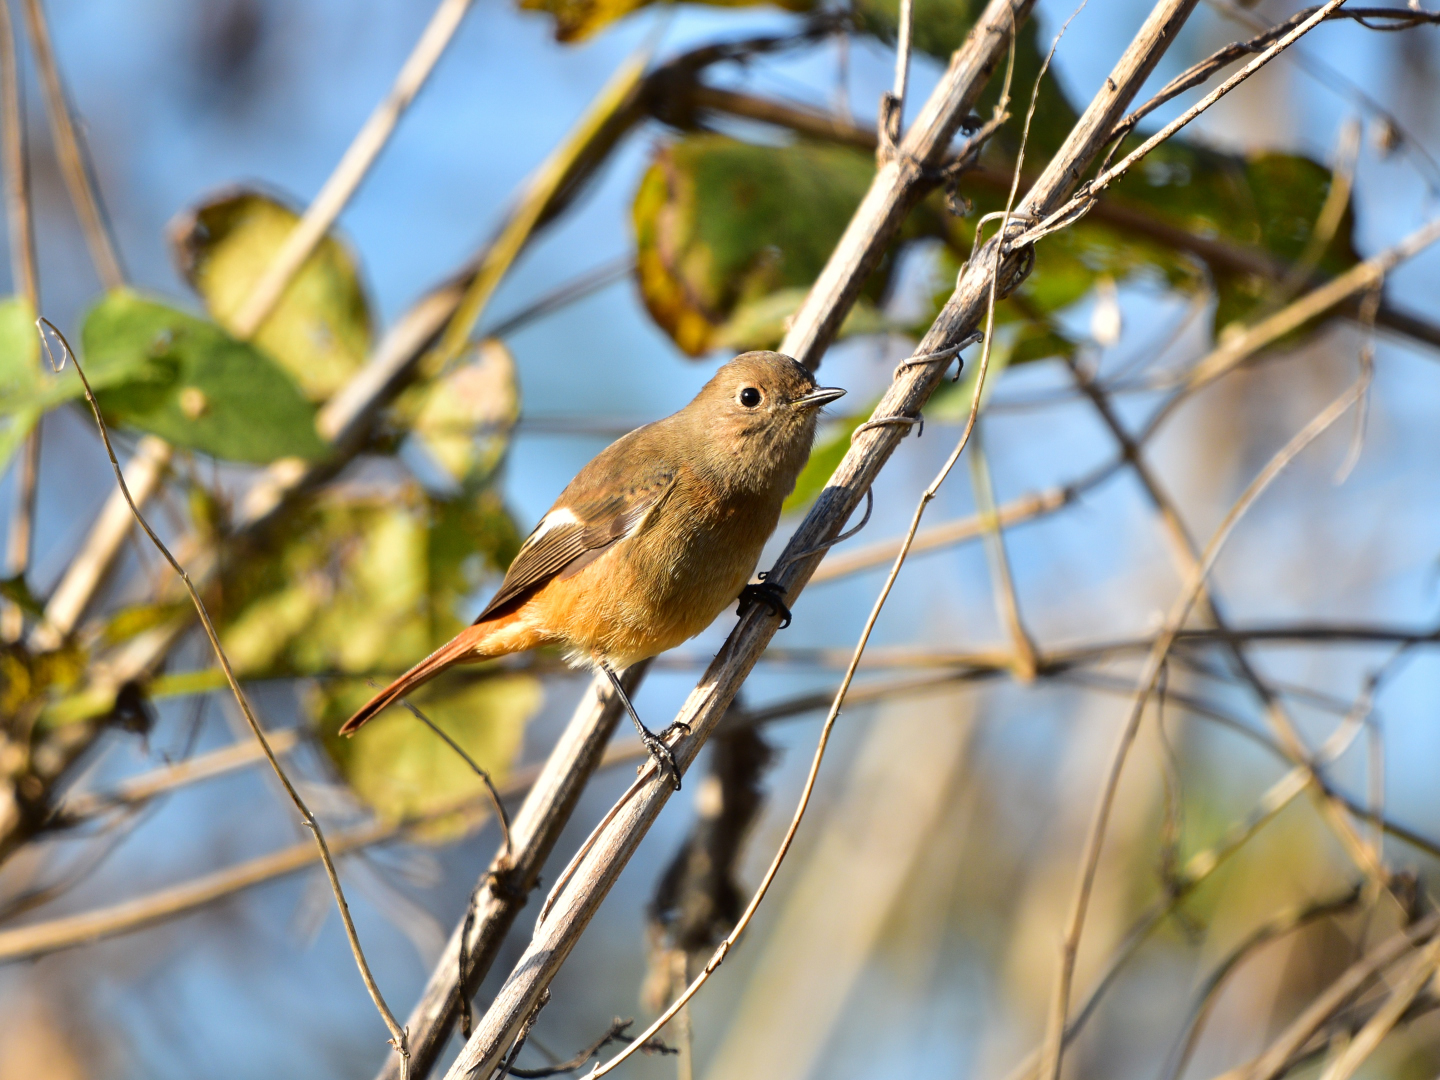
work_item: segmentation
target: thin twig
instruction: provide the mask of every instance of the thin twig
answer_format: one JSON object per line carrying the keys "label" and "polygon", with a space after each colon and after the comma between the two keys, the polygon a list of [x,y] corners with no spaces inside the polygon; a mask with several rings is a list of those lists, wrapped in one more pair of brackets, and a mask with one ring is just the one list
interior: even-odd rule
{"label": "thin twig", "polygon": [[39,282],[36,260],[33,215],[28,164],[28,151],[15,33],[8,0],[0,13],[0,122],[3,126],[3,145],[7,216],[12,276],[16,291],[30,303],[32,311],[39,313]]}
{"label": "thin twig", "polygon": [[1063,1054],[1063,1038],[1076,957],[1100,854],[1123,767],[1163,663],[1178,632],[1200,594],[1211,568],[1236,524],[1265,489],[1303,449],[1333,424],[1359,398],[1360,386],[1355,383],[1331,403],[1277,453],[1243,491],[1215,531],[1171,609],[1140,676],[1131,708],[1122,728],[1086,838],[1076,890],[1067,921],[1041,1060],[1040,1080],[1058,1080]]}
{"label": "thin twig", "polygon": [[[57,828],[67,828],[93,817],[119,809],[142,806],[161,794],[246,767],[264,760],[263,750],[253,742],[245,740],[122,781],[108,791],[90,792],[68,797],[54,809],[50,822]],[[299,734],[291,729],[279,729],[268,733],[271,749],[278,755],[285,754],[300,742]]]}
{"label": "thin twig", "polygon": [[1116,164],[1103,170],[1066,204],[1045,217],[1028,232],[1015,240],[1016,247],[1032,244],[1059,227],[1083,216],[1093,202],[1094,196],[1119,179],[1152,150],[1178,132],[1326,18],[1332,12],[1341,6],[1346,0],[1329,0],[1326,4],[1314,10],[1310,16],[1290,30],[1198,102],[1144,141]]}
{"label": "thin twig", "polygon": [[514,846],[512,840],[509,818],[498,790],[490,774],[484,769],[447,733],[422,711],[402,695],[399,702],[453,750],[482,781],[490,798],[502,831],[505,859],[513,857]]}
{"label": "thin twig", "polygon": [[[43,620],[32,629],[29,640],[32,647],[41,651],[57,648],[73,631],[113,565],[134,526],[132,515],[125,499],[114,493],[102,507],[80,550],[72,559],[46,604]],[[140,440],[125,469],[127,487],[138,505],[144,505],[162,485],[173,456],[173,450],[167,442],[153,435],[146,435]]]}
{"label": "thin twig", "polygon": [[[26,137],[16,42],[8,0],[0,4],[0,124],[3,128],[3,151],[6,203],[12,277],[17,293],[26,300],[32,313],[39,312],[38,277],[36,262]],[[15,509],[11,516],[6,555],[6,577],[22,580],[30,563],[39,472],[42,424],[37,418],[21,450],[16,480]],[[0,604],[0,637],[7,641],[18,641],[23,632],[23,612],[18,602],[7,600]]]}
{"label": "thin twig", "polygon": [[186,571],[152,529],[132,498],[110,440],[107,427],[82,366],[62,334],[48,320],[40,319],[38,323],[47,352],[51,345],[45,331],[57,339],[63,351],[61,365],[66,358],[74,364],[108,455],[116,481],[137,523],[184,584],[234,698],[272,769],[299,813],[305,826],[311,830],[340,913],[353,956],[370,996],[390,1032],[392,1044],[403,1058],[408,1058],[406,1035],[395,1019],[371,973],[343,892],[334,862],[318,822],[287,776],[238,682],[204,603]]}
{"label": "thin twig", "polygon": [[1348,1080],[1396,1025],[1420,993],[1431,981],[1440,963],[1440,938],[1428,943],[1413,960],[1401,977],[1383,1006],[1372,1016],[1321,1076],[1321,1080]]}
{"label": "thin twig", "polygon": [[1187,396],[1232,370],[1261,350],[1347,299],[1375,288],[1395,268],[1440,239],[1440,217],[1419,228],[1401,241],[1297,299],[1279,311],[1222,343],[1192,367],[1182,391],[1159,408],[1136,439],[1141,443],[1147,442]]}
{"label": "thin twig", "polygon": [[996,510],[992,480],[980,430],[977,426],[974,436],[974,446],[970,458],[971,477],[978,515],[985,523],[983,537],[998,614],[1010,640],[1014,656],[1014,674],[1019,681],[1028,683],[1035,678],[1037,667],[1036,648],[1024,625],[1002,530]]}
{"label": "thin twig", "polygon": [[1360,151],[1362,126],[1357,118],[1351,117],[1343,124],[1337,144],[1329,188],[1304,249],[1277,285],[1269,306],[1271,311],[1292,299],[1310,279],[1338,231],[1350,206],[1355,170]]}
{"label": "thin twig", "polygon": [[1360,901],[1361,889],[1357,886],[1339,896],[1289,908],[1271,917],[1244,937],[1211,972],[1202,983],[1193,1000],[1179,1039],[1168,1058],[1161,1080],[1179,1080],[1185,1069],[1211,1010],[1224,984],[1243,962],[1265,945],[1323,919],[1349,911]]}
{"label": "thin twig", "polygon": [[62,82],[41,0],[22,0],[33,54],[40,78],[60,169],[101,283],[106,290],[120,289],[125,283],[125,276],[95,182],[89,155],[74,121]]}
{"label": "thin twig", "polygon": [[1261,1055],[1245,1065],[1229,1071],[1216,1080],[1275,1080],[1285,1072],[1289,1064],[1324,1024],[1379,975],[1394,963],[1431,940],[1440,928],[1440,913],[1432,913],[1401,932],[1392,936],[1355,962],[1328,986],[1271,1044]]}
{"label": "thin twig", "polygon": [[251,338],[272,311],[292,279],[329,230],[374,163],[404,113],[424,85],[459,26],[473,0],[441,0],[389,92],[363,126],[320,191],[288,235],[234,316],[232,331],[241,339]]}

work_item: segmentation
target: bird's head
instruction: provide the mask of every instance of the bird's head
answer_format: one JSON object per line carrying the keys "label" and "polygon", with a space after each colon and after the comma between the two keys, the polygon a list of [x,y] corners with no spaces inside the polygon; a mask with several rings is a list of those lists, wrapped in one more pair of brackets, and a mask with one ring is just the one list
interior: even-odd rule
{"label": "bird's head", "polygon": [[706,446],[708,464],[745,486],[781,484],[787,494],[809,456],[821,407],[844,395],[844,389],[819,387],[811,373],[794,359],[776,352],[755,351],[744,353],[722,366],[685,410],[698,444]]}

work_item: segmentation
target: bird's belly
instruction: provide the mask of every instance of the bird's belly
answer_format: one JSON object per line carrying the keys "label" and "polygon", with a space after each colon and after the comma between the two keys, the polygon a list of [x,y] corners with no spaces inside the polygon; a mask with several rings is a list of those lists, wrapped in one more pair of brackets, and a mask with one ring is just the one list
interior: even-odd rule
{"label": "bird's belly", "polygon": [[553,581],[534,598],[545,607],[545,621],[557,631],[556,637],[581,659],[597,658],[619,668],[665,651],[702,632],[737,596],[750,577],[774,522],[755,522],[751,516],[749,521],[721,521],[708,528],[688,532],[651,528],[618,542],[612,549],[574,576]]}

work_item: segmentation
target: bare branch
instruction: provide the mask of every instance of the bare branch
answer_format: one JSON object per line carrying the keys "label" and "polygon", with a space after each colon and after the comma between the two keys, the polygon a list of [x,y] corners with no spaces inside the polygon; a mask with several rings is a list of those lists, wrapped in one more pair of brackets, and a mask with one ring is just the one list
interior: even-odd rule
{"label": "bare branch", "polygon": [[[39,300],[27,148],[15,36],[8,1],[0,12],[0,122],[3,126],[3,149],[7,218],[13,283],[19,294],[28,302],[31,312],[39,313]],[[22,449],[16,481],[16,507],[11,518],[6,554],[6,577],[22,579],[30,564],[41,442],[41,426],[38,418]],[[23,613],[18,603],[7,600],[0,604],[0,635],[7,641],[18,641],[23,632]]]}
{"label": "bare branch", "polygon": [[[125,539],[133,527],[133,519],[125,499],[113,493],[107,500],[87,535],[82,548],[71,561],[45,607],[44,619],[31,631],[30,642],[36,650],[47,650],[58,647],[75,628],[118,556]],[[140,441],[125,470],[126,484],[137,504],[143,506],[162,484],[173,455],[170,445],[156,436],[146,435]]]}
{"label": "bare branch", "polygon": [[1353,964],[1304,1010],[1261,1055],[1246,1065],[1228,1072],[1216,1080],[1275,1080],[1285,1072],[1289,1064],[1304,1048],[1317,1031],[1374,979],[1394,963],[1432,940],[1440,926],[1440,912],[1428,916],[1389,938]]}
{"label": "bare branch", "polygon": [[375,1005],[391,1034],[392,1043],[403,1059],[408,1060],[405,1032],[399,1027],[370,971],[342,889],[334,862],[318,822],[288,778],[236,678],[204,603],[189,576],[149,525],[131,495],[112,445],[100,409],[79,361],[62,335],[53,325],[42,319],[38,323],[48,351],[50,341],[43,336],[46,329],[57,338],[70,362],[74,364],[108,455],[116,481],[135,520],[183,583],[233,695],[265,756],[305,824],[311,831],[333,893],[357,967]]}
{"label": "bare branch", "polygon": [[60,169],[101,283],[107,291],[123,287],[125,277],[95,183],[88,153],[73,119],[62,82],[41,0],[23,0],[31,46],[40,78]]}
{"label": "bare branch", "polygon": [[[256,743],[243,741],[165,766],[121,782],[108,791],[90,792],[68,797],[53,811],[52,820],[56,827],[64,828],[111,810],[141,806],[158,796],[182,787],[250,766],[264,760],[263,750]],[[267,733],[271,748],[278,756],[287,753],[299,743],[299,734],[288,728]]]}
{"label": "bare branch", "polygon": [[1196,995],[1183,1027],[1181,1038],[1169,1057],[1162,1080],[1180,1080],[1208,1015],[1225,983],[1244,961],[1265,945],[1320,920],[1352,910],[1360,900],[1361,889],[1356,887],[1337,897],[1289,908],[1270,918],[1248,934],[1234,947],[1205,979]]}
{"label": "bare branch", "polygon": [[1263,491],[1299,453],[1330,426],[1360,397],[1359,383],[1345,391],[1277,453],[1240,496],[1214,533],[1168,614],[1164,629],[1147,658],[1128,717],[1125,721],[1086,838],[1076,890],[1068,916],[1039,1074],[1041,1080],[1058,1080],[1064,1049],[1064,1035],[1075,961],[1100,855],[1122,769],[1162,666],[1177,633],[1198,598],[1216,558],[1235,525]]}
{"label": "bare branch", "polygon": [[441,0],[387,96],[369,117],[320,191],[288,236],[237,312],[234,321],[234,334],[243,340],[253,336],[281,298],[290,281],[328,231],[363,180],[405,112],[424,85],[469,8],[472,0]]}

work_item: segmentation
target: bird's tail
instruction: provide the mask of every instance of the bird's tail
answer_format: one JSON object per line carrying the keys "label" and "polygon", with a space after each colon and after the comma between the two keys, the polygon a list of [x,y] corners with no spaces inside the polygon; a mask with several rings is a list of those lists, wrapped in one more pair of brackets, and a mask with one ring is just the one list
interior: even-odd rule
{"label": "bird's tail", "polygon": [[486,640],[495,628],[493,624],[481,623],[466,628],[445,644],[400,676],[378,693],[341,726],[338,734],[350,736],[370,719],[413,690],[457,663],[485,659],[489,654],[485,648]]}

